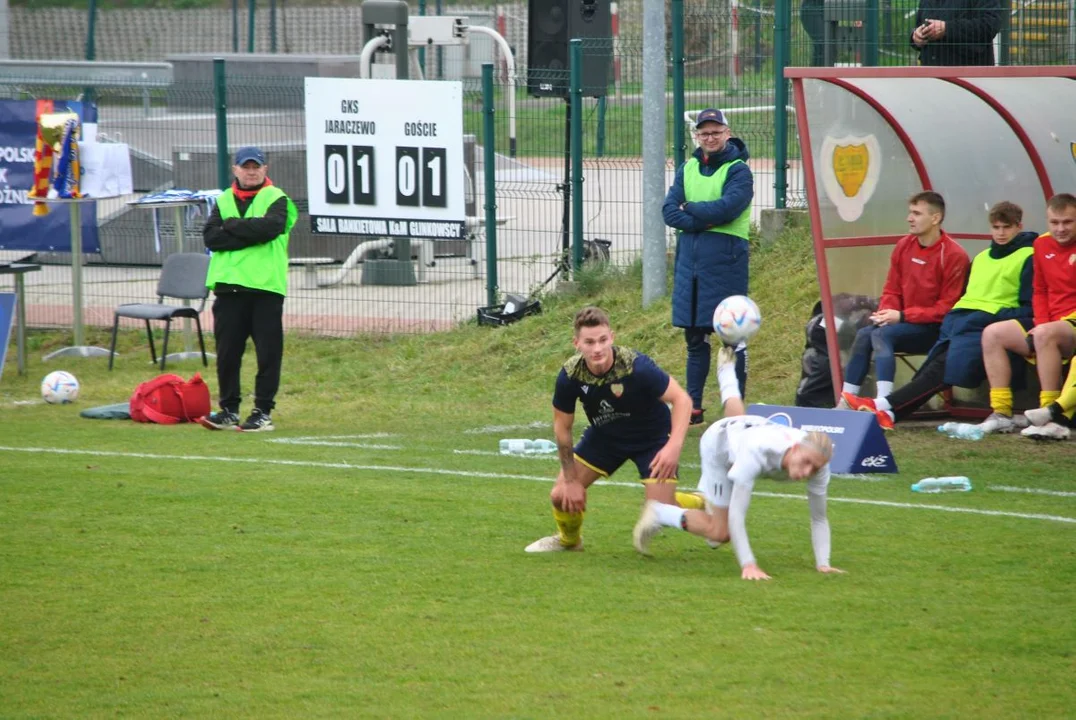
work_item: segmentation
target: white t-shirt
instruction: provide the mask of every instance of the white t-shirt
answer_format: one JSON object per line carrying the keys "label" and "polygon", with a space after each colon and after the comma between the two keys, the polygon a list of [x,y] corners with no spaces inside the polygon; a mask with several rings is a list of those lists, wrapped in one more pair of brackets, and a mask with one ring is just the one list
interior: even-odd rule
{"label": "white t-shirt", "polygon": [[[746,532],[746,517],[756,477],[766,476],[787,480],[782,464],[785,453],[807,435],[805,431],[774,423],[763,417],[746,415],[725,418],[710,426],[700,440],[702,472],[698,488],[712,505],[729,509],[728,521],[730,538],[741,567],[755,563]],[[827,490],[830,477],[830,468],[828,463],[806,482],[811,520],[811,534],[816,566],[828,566],[830,558],[830,532],[826,509]]]}

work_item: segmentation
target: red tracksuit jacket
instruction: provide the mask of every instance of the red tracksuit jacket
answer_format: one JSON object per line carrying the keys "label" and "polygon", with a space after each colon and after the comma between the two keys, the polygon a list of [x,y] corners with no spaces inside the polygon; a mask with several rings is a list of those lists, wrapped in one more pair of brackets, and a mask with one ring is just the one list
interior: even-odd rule
{"label": "red tracksuit jacket", "polygon": [[921,247],[915,235],[907,235],[899,241],[891,255],[890,267],[879,304],[879,310],[894,309],[902,312],[904,322],[919,324],[940,323],[963,293],[969,271],[970,261],[966,251],[943,231],[938,242],[928,248]]}
{"label": "red tracksuit jacket", "polygon": [[1035,325],[1058,320],[1076,312],[1076,240],[1062,245],[1048,232],[1034,240],[1033,269],[1033,309]]}

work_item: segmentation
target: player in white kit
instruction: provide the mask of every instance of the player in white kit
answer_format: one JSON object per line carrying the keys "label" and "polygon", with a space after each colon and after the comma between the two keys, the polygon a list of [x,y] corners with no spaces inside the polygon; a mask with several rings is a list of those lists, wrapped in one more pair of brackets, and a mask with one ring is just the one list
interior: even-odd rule
{"label": "player in white kit", "polygon": [[702,473],[698,487],[707,501],[707,510],[690,510],[653,501],[647,502],[633,532],[634,545],[639,552],[647,554],[650,539],[664,527],[679,528],[706,538],[713,546],[731,540],[742,570],[741,578],[752,580],[771,579],[758,565],[750,547],[746,530],[746,516],[756,478],[763,475],[784,477],[794,481],[806,481],[811,521],[811,535],[817,571],[825,573],[843,573],[830,565],[830,529],[826,511],[827,491],[830,475],[829,461],[832,455],[832,442],[825,433],[805,431],[773,423],[762,417],[746,415],[735,373],[735,356],[726,347],[718,355],[718,374],[726,417],[708,428],[700,442]]}

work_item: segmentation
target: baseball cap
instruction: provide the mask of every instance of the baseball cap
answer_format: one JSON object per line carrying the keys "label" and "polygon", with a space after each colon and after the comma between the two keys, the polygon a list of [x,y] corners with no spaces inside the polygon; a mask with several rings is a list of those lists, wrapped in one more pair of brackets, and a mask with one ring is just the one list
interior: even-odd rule
{"label": "baseball cap", "polygon": [[252,146],[247,146],[239,149],[236,154],[235,159],[235,165],[240,166],[247,162],[252,160],[256,162],[260,165],[266,165],[264,152],[260,148]]}
{"label": "baseball cap", "polygon": [[715,122],[722,125],[728,125],[725,115],[720,110],[713,108],[707,108],[698,113],[696,117],[695,126],[696,129],[706,122]]}

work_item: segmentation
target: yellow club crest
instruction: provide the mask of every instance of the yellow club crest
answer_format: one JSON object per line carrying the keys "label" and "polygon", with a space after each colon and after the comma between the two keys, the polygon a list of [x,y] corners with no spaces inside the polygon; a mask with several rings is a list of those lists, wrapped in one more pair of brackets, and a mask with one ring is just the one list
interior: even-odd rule
{"label": "yellow club crest", "polygon": [[1075,162],[1076,160],[1076,142],[1070,142],[1070,151],[1074,160]]}
{"label": "yellow club crest", "polygon": [[854,197],[859,191],[865,181],[871,160],[870,154],[865,144],[843,146],[839,145],[834,147],[832,158],[833,172],[846,197]]}
{"label": "yellow club crest", "polygon": [[619,383],[614,383],[610,385],[610,389],[613,394],[616,398],[620,398],[624,392],[624,388],[623,384]]}
{"label": "yellow club crest", "polygon": [[866,204],[874,194],[881,174],[882,154],[879,140],[872,134],[865,135],[825,136],[819,149],[818,161],[821,184],[827,199],[831,202],[840,218],[846,222],[854,222],[862,216]]}

